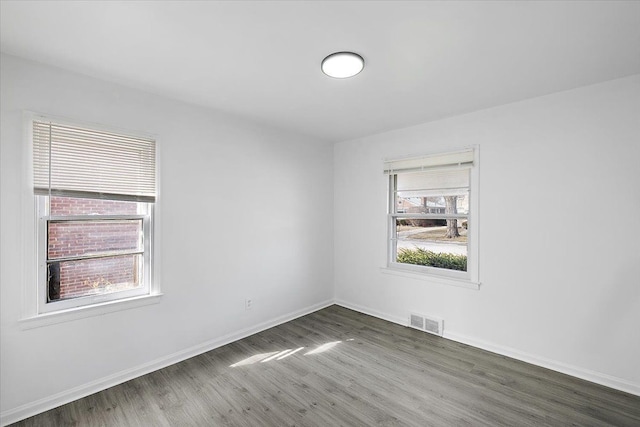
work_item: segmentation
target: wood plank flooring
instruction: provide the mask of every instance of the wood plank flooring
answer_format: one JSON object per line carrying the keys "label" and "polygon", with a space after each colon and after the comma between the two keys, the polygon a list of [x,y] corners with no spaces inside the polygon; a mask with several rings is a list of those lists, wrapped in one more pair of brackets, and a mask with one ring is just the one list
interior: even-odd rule
{"label": "wood plank flooring", "polygon": [[371,317],[337,306],[332,306],[209,352],[14,424],[20,426],[387,426],[640,426],[640,397],[628,394]]}

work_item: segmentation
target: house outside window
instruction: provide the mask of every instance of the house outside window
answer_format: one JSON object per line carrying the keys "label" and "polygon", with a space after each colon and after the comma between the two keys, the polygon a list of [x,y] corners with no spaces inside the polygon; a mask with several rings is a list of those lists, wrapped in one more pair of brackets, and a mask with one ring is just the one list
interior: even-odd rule
{"label": "house outside window", "polygon": [[38,276],[37,312],[41,314],[147,295],[153,290],[153,223],[156,194],[156,173],[155,142],[153,138],[130,135],[36,117],[31,122],[33,149],[33,174],[37,219]]}
{"label": "house outside window", "polygon": [[478,166],[477,147],[460,151],[386,161],[384,171],[389,180],[388,243],[387,268],[472,282],[478,282],[478,232],[473,228],[477,226],[477,195]]}

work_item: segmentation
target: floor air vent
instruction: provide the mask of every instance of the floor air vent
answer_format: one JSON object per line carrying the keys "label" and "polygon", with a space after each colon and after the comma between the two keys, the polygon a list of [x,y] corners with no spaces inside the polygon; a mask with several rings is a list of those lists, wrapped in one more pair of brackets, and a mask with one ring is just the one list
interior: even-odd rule
{"label": "floor air vent", "polygon": [[411,314],[410,317],[410,325],[411,327],[423,330],[424,328],[424,318],[421,316],[413,314]]}
{"label": "floor air vent", "polygon": [[440,336],[444,335],[443,334],[443,320],[435,317],[415,314],[410,314],[409,322],[409,326],[413,328],[417,329]]}

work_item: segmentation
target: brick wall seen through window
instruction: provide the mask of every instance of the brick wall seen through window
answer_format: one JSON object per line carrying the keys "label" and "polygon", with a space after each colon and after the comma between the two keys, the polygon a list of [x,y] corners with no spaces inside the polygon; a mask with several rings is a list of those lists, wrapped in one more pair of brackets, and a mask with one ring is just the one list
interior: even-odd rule
{"label": "brick wall seen through window", "polygon": [[[98,254],[128,250],[136,250],[141,244],[141,220],[125,220],[110,222],[97,220],[78,222],[50,222],[48,229],[48,259]],[[65,299],[121,290],[132,289],[140,285],[139,270],[142,255],[123,255],[114,257],[68,261],[59,263],[59,295],[56,299]],[[111,214],[124,215],[137,213],[137,203],[111,200],[51,197],[50,210],[52,216],[94,215],[107,215]]]}

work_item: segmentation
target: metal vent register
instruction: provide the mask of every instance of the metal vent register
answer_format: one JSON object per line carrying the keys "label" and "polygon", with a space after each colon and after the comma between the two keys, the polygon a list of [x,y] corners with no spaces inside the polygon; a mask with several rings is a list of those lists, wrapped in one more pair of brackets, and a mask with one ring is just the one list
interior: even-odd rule
{"label": "metal vent register", "polygon": [[421,315],[411,313],[409,319],[409,326],[416,329],[422,330],[422,331],[441,336],[443,335],[443,320],[437,317]]}

